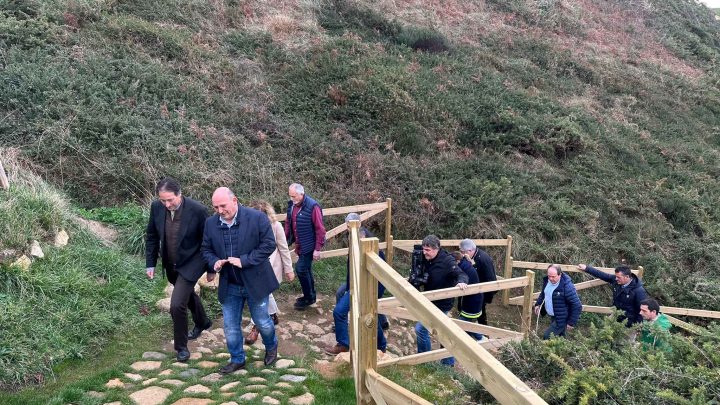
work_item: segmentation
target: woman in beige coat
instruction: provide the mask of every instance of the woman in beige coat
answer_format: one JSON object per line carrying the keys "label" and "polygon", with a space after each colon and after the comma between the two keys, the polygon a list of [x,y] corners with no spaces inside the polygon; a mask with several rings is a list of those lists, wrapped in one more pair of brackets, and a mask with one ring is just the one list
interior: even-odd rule
{"label": "woman in beige coat", "polygon": [[[257,200],[250,203],[249,207],[262,211],[269,217],[276,242],[276,249],[269,258],[271,264],[278,281],[282,282],[284,274],[287,281],[291,281],[295,278],[290,253],[282,224],[275,219],[275,212],[273,208],[267,201],[261,200]],[[279,321],[277,316],[278,306],[272,294],[270,294],[268,302],[268,312],[276,325]],[[246,338],[246,344],[250,345],[254,344],[258,337],[259,331],[251,320],[252,328]]]}

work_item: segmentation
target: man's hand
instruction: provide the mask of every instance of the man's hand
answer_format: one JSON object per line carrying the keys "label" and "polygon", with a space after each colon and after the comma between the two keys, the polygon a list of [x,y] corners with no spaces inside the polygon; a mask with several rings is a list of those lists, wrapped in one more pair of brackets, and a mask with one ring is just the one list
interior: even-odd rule
{"label": "man's hand", "polygon": [[539,316],[540,314],[540,310],[541,310],[540,306],[536,306],[538,305],[534,306],[534,312],[536,316]]}
{"label": "man's hand", "polygon": [[153,267],[149,267],[147,268],[146,269],[146,273],[148,278],[150,279],[154,279],[154,274],[155,268]]}
{"label": "man's hand", "polygon": [[458,287],[462,290],[464,290],[469,286],[465,283],[459,283],[455,286]]}
{"label": "man's hand", "polygon": [[228,262],[234,266],[239,267],[237,268],[242,268],[242,264],[239,258],[235,257],[230,257],[227,259],[227,263]]}
{"label": "man's hand", "polygon": [[580,271],[585,272],[587,268],[586,264],[578,264],[577,267]]}
{"label": "man's hand", "polygon": [[284,273],[285,277],[285,279],[289,282],[293,281],[295,278],[295,274],[294,272],[290,272],[288,273]]}
{"label": "man's hand", "polygon": [[320,258],[320,251],[318,250],[314,250],[313,253],[313,260],[319,260]]}
{"label": "man's hand", "polygon": [[216,277],[216,273],[213,273],[209,272],[207,273],[206,274],[206,279],[208,283],[212,282],[215,278]]}
{"label": "man's hand", "polygon": [[216,272],[220,271],[220,270],[224,264],[228,262],[228,260],[220,260],[216,261],[213,267],[213,268]]}

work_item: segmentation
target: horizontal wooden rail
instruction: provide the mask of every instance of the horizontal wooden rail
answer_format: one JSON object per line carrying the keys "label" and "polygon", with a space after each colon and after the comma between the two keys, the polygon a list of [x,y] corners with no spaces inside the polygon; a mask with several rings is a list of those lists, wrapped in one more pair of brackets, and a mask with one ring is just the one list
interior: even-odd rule
{"label": "horizontal wooden rail", "polygon": [[697,317],[702,317],[720,319],[720,311],[716,311],[693,309],[675,307],[661,306],[660,309],[661,313],[669,314],[690,316]]}
{"label": "horizontal wooden rail", "polygon": [[[601,285],[608,284],[604,281],[599,279],[595,279],[593,280],[587,281],[575,284],[576,290],[581,290]],[[509,304],[516,305],[523,305],[524,296],[517,296],[509,299]],[[533,293],[533,300],[536,300],[539,296],[541,292]]]}
{"label": "horizontal wooden rail", "polygon": [[[447,349],[442,348],[436,350],[383,360],[377,363],[378,368],[396,365],[414,365],[443,359],[452,356]],[[524,337],[521,333],[519,336],[509,337],[498,339],[494,339],[479,341],[478,345],[486,349],[497,349],[510,342],[517,341],[521,341]]]}
{"label": "horizontal wooden rail", "polygon": [[[385,202],[382,203],[375,203],[359,205],[338,207],[334,208],[323,209],[322,212],[324,217],[327,216],[345,214],[353,212],[361,212],[375,210],[385,210],[389,205]],[[285,221],[287,216],[286,214],[276,214],[274,218],[278,221]]]}
{"label": "horizontal wooden rail", "polygon": [[[326,231],[326,240],[330,239],[343,232],[347,230],[348,224],[344,222],[333,229]],[[368,211],[360,215],[360,222],[364,221],[384,211],[385,209],[378,210]]]}
{"label": "horizontal wooden rail", "polygon": [[[458,319],[447,318],[459,326],[465,331],[485,334],[493,338],[518,337],[522,337],[522,333],[518,332],[476,323],[469,322]],[[398,318],[416,321],[418,319],[405,308],[401,307],[393,307],[377,311],[380,313]]]}
{"label": "horizontal wooden rail", "polygon": [[[470,295],[479,293],[526,286],[528,282],[526,277],[518,277],[518,278],[474,284],[469,285],[464,291],[458,287],[454,287],[424,292],[420,292],[424,297],[431,301],[436,300],[454,297]],[[379,299],[378,310],[394,306],[400,305],[400,301],[394,297]]]}
{"label": "horizontal wooden rail", "polygon": [[365,370],[366,376],[366,386],[371,393],[376,404],[401,405],[433,405],[431,403],[422,398],[401,386],[384,377],[372,369]]}
{"label": "horizontal wooden rail", "polygon": [[432,335],[436,336],[440,343],[448,349],[459,361],[465,370],[475,378],[499,402],[503,404],[547,404],[544,400],[466,333],[454,322],[447,322],[447,316],[423,296],[391,267],[374,252],[367,252],[365,256],[365,263],[372,276],[382,283],[393,295],[399,299],[412,315],[418,318]]}
{"label": "horizontal wooden rail", "polygon": [[[552,263],[529,262],[523,261],[517,261],[513,260],[512,265],[513,268],[525,269],[538,270],[546,270]],[[563,271],[567,272],[571,272],[584,273],[578,269],[576,265],[562,264],[560,266]],[[603,272],[610,274],[614,274],[614,268],[600,267],[592,267]],[[631,269],[632,273],[636,274],[642,274],[641,269]]]}
{"label": "horizontal wooden rail", "polygon": [[671,323],[675,326],[679,327],[688,331],[695,334],[700,334],[701,332],[699,327],[690,323],[686,322],[667,314],[665,314],[665,315]]}

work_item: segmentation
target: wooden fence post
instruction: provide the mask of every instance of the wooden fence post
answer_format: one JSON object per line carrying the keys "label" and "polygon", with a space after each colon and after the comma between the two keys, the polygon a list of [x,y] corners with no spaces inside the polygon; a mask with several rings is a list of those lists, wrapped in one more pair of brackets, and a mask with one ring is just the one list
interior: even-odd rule
{"label": "wooden fence post", "polygon": [[385,240],[388,244],[385,252],[386,262],[392,266],[394,253],[392,247],[392,198],[386,198],[387,207],[386,211],[385,232]]}
{"label": "wooden fence post", "polygon": [[358,284],[359,290],[353,299],[358,299],[360,311],[359,322],[359,329],[357,333],[359,353],[357,355],[360,379],[355,381],[360,388],[356,396],[357,404],[374,404],[375,402],[367,386],[366,370],[377,370],[377,290],[378,282],[368,269],[368,262],[365,254],[371,252],[378,254],[379,250],[379,240],[375,238],[361,239],[360,246],[360,267]]}
{"label": "wooden fence post", "polygon": [[524,297],[522,317],[521,331],[525,336],[527,338],[531,329],[532,319],[532,310],[534,283],[534,279],[535,273],[530,270],[526,270],[526,276],[528,279],[528,285],[524,289]]}
{"label": "wooden fence post", "polygon": [[1,160],[0,162],[0,188],[2,188],[6,190],[9,190],[9,182],[4,169]]}
{"label": "wooden fence post", "polygon": [[[512,278],[512,272],[513,258],[511,254],[510,246],[512,241],[510,236],[507,237],[510,238],[510,244],[506,251],[506,255],[504,273],[504,279],[508,279]],[[509,302],[509,296],[510,290],[506,288],[503,292],[503,306],[508,306]]]}

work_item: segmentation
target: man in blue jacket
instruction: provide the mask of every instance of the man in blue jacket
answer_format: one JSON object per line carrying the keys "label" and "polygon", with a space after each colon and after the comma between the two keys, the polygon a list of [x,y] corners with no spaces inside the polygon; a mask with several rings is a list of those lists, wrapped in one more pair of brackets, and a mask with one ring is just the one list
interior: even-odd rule
{"label": "man in blue jacket", "polygon": [[613,292],[613,305],[618,309],[624,311],[624,315],[620,316],[617,321],[626,321],[626,326],[629,327],[637,323],[641,323],[643,319],[640,313],[640,303],[648,296],[641,280],[634,274],[628,266],[622,265],[615,269],[615,275],[608,274],[585,264],[578,264],[578,269],[606,282],[612,284]]}
{"label": "man in blue jacket", "polygon": [[541,292],[535,304],[534,308],[535,314],[539,316],[547,314],[551,319],[551,324],[545,331],[543,335],[543,339],[549,339],[552,335],[559,336],[565,336],[566,330],[570,330],[574,328],[579,318],[582,308],[582,304],[576,291],[574,284],[568,275],[563,273],[559,265],[553,264],[548,267],[547,272],[547,276],[543,278],[543,284]]}
{"label": "man in blue jacket", "polygon": [[264,360],[265,366],[274,363],[277,358],[277,339],[273,322],[268,313],[268,295],[278,288],[279,284],[268,258],[274,251],[276,247],[274,235],[267,215],[260,211],[240,206],[234,194],[226,186],[216,189],[212,197],[212,204],[216,214],[206,220],[201,251],[204,259],[212,271],[208,272],[208,280],[212,281],[216,272],[220,272],[218,298],[222,306],[226,343],[231,357],[229,363],[220,369],[220,373],[227,374],[245,368],[245,356],[241,326],[244,304],[248,303],[250,314],[262,337],[266,352]]}

